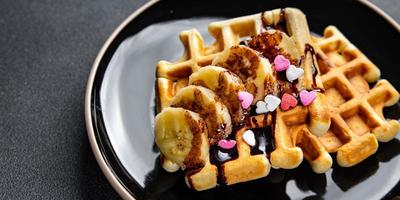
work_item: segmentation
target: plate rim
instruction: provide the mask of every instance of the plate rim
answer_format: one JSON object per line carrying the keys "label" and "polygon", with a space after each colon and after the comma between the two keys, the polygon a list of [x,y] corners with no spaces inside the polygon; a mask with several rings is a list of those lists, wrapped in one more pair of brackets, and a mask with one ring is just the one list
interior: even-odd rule
{"label": "plate rim", "polygon": [[[117,27],[106,40],[97,54],[92,66],[90,72],[86,85],[85,96],[85,103],[84,107],[85,113],[85,123],[87,131],[88,138],[91,146],[92,151],[99,166],[102,172],[108,181],[121,198],[125,199],[136,200],[136,199],[124,186],[120,181],[111,168],[107,163],[106,159],[101,152],[98,144],[96,138],[93,125],[92,113],[91,104],[92,94],[95,77],[97,73],[100,62],[110,45],[122,30],[132,21],[138,16],[145,11],[155,4],[161,0],[150,0],[144,4],[137,9],[118,25]],[[400,33],[400,24],[396,22],[393,18],[381,9],[374,4],[366,0],[356,0],[382,17]]]}

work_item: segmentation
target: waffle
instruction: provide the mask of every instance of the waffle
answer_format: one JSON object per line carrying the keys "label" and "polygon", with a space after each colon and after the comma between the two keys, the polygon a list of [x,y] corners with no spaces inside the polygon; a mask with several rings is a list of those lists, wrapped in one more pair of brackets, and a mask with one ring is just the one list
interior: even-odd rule
{"label": "waffle", "polygon": [[[292,62],[297,64],[302,60],[301,66],[305,72],[304,77],[300,79],[296,89],[321,89],[323,86],[316,73],[317,67],[311,50],[306,51],[310,38],[307,24],[304,14],[296,9],[288,8],[284,10],[279,9],[257,14],[209,24],[209,32],[215,38],[215,42],[209,46],[205,46],[201,35],[195,30],[184,31],[180,33],[180,38],[185,48],[182,58],[175,62],[159,61],[157,68],[157,81],[156,79],[158,111],[170,105],[171,100],[179,90],[187,85],[189,76],[204,66],[210,65],[217,56],[233,46],[243,42],[241,38],[258,35],[266,28],[279,30],[286,32],[284,41],[277,44],[283,51],[277,52],[290,58]],[[219,168],[208,159],[203,168],[187,172],[185,179],[189,187],[198,190],[210,189],[218,184],[225,184],[229,185],[256,179],[268,175],[271,165],[268,160],[265,151],[257,155],[252,155],[250,146],[243,142],[242,137],[243,132],[248,129],[267,129],[271,124],[272,118],[276,119],[274,123],[274,137],[272,142],[274,146],[270,155],[272,167],[289,169],[297,167],[303,161],[303,154],[316,172],[323,172],[329,169],[333,163],[330,156],[318,141],[317,137],[310,132],[307,122],[310,118],[317,130],[322,126],[329,127],[329,113],[325,112],[326,99],[319,93],[317,100],[309,107],[298,106],[290,111],[284,112],[278,108],[274,117],[270,115],[251,116],[248,125],[234,133],[237,144],[237,154],[235,158],[222,164]],[[272,82],[268,80],[268,84],[276,87],[266,87],[263,96],[271,92],[279,96],[282,91],[291,92],[288,84],[282,81]],[[218,183],[217,175],[223,176],[223,180]],[[274,55],[266,55],[267,58]]]}
{"label": "waffle", "polygon": [[[400,128],[398,120],[385,120],[382,110],[384,106],[391,106],[397,103],[399,99],[399,94],[393,86],[386,80],[378,80],[380,76],[380,71],[366,56],[344,37],[344,36],[335,26],[330,26],[325,29],[323,37],[319,38],[313,38],[317,47],[317,58],[321,74],[321,78],[331,110],[332,116],[332,123],[331,127],[327,133],[318,139],[329,153],[337,152],[337,161],[340,166],[348,167],[357,164],[369,156],[375,153],[378,147],[378,142],[386,142],[394,138]],[[374,87],[370,88],[369,83],[377,82]]]}
{"label": "waffle", "polygon": [[[295,83],[295,87],[279,79],[280,74],[268,73],[260,96],[260,88],[255,89],[250,85],[245,85],[246,90],[251,92],[255,97],[253,104],[267,94],[280,96],[284,93],[292,93],[303,89],[320,91],[315,101],[309,106],[298,106],[286,112],[278,108],[274,113],[258,115],[252,112],[243,125],[233,130],[229,137],[237,142],[233,152],[223,152],[231,157],[222,163],[216,160],[215,155],[219,153],[215,147],[210,146],[210,156],[202,163],[202,167],[194,169],[186,169],[185,181],[189,187],[198,190],[205,190],[220,185],[229,185],[252,180],[267,176],[271,167],[289,169],[296,168],[305,158],[316,173],[322,173],[331,168],[332,159],[329,153],[337,152],[336,158],[340,166],[347,167],[355,165],[374,153],[378,147],[378,141],[385,142],[393,138],[399,130],[399,123],[395,120],[386,121],[382,112],[383,107],[395,104],[399,98],[398,92],[385,80],[381,80],[371,89],[368,83],[377,81],[380,74],[378,69],[334,27],[328,27],[321,38],[311,37],[304,14],[297,9],[286,8],[209,24],[209,33],[216,39],[213,44],[206,46],[199,32],[194,29],[181,32],[180,37],[185,49],[183,56],[177,62],[160,61],[157,66],[156,76],[157,108],[158,112],[170,106],[173,99],[180,90],[189,85],[189,76],[206,66],[211,65],[221,66],[235,73],[234,64],[224,66],[218,59],[225,52],[240,44],[244,44],[256,50],[271,61],[278,54],[286,55],[290,61],[304,69],[304,76]],[[241,137],[247,129],[259,130],[256,148],[249,146]],[[164,158],[161,163],[167,171],[176,171],[181,167]],[[279,43],[272,33],[277,30],[287,34]],[[277,52],[270,49],[278,45]],[[257,149],[263,145],[268,149]]]}
{"label": "waffle", "polygon": [[[330,114],[327,110],[327,101],[323,94],[318,93],[317,98],[309,107],[298,106],[291,110],[287,111],[283,111],[278,108],[275,114],[275,120],[272,124],[274,131],[274,140],[275,148],[270,155],[270,160],[273,168],[277,168],[292,169],[298,166],[302,161],[304,156],[315,172],[320,173],[327,171],[332,166],[332,158],[318,141],[316,135],[320,135],[326,132],[330,124]],[[263,13],[263,24],[268,28],[277,29],[287,33],[289,38],[282,37],[279,43],[273,35],[264,40],[261,33],[261,40],[255,37],[248,44],[250,47],[263,53],[264,56],[271,60],[278,54],[290,58],[292,64],[299,65],[304,71],[304,76],[300,77],[297,84],[292,84],[282,79],[280,74],[275,75],[277,83],[274,84],[278,92],[277,96],[282,96],[283,93],[295,94],[304,89],[309,90],[323,90],[323,86],[318,73],[318,66],[316,62],[314,49],[312,45],[307,23],[304,14],[299,11],[295,12],[284,13],[285,17],[282,16],[282,9],[278,16],[278,10]]]}

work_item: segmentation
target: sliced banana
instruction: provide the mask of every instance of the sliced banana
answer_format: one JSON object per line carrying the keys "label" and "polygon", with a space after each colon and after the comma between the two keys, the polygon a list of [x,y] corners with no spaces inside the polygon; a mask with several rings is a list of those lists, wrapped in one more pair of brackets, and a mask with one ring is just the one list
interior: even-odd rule
{"label": "sliced banana", "polygon": [[227,107],[231,115],[233,125],[234,124],[238,124],[242,122],[245,116],[238,97],[238,91],[244,91],[244,86],[240,78],[235,75],[225,68],[213,66],[207,66],[201,68],[196,72],[192,74],[189,78],[189,85],[197,85],[205,87],[215,92],[219,96],[221,100]]}
{"label": "sliced banana", "polygon": [[274,88],[274,79],[272,73],[271,65],[268,60],[260,56],[258,52],[247,47],[242,45],[238,45],[225,50],[218,56],[213,60],[212,65],[224,67],[239,76],[241,80],[245,83],[245,87],[247,91],[251,93],[254,97],[253,104],[258,101],[262,100],[266,94],[272,92]]}
{"label": "sliced banana", "polygon": [[232,131],[232,127],[231,118],[229,112],[227,108],[220,100],[213,91],[204,87],[200,86],[188,85],[190,86],[185,87],[178,91],[174,98],[172,99],[171,104],[172,107],[180,107],[198,113],[205,121],[209,130],[208,135],[210,144],[215,144],[220,140],[226,138]]}
{"label": "sliced banana", "polygon": [[167,172],[171,172],[169,173],[175,172],[179,170],[181,166],[169,160],[161,155],[162,157],[161,161],[161,165]]}
{"label": "sliced banana", "polygon": [[299,53],[300,49],[294,40],[285,33],[279,30],[268,30],[252,38],[249,43],[249,47],[257,51],[263,53],[261,54],[270,60],[268,61],[273,61],[277,55],[283,55],[290,60],[293,64],[297,64],[301,55]]}
{"label": "sliced banana", "polygon": [[207,128],[205,123],[198,114],[182,108],[166,108],[155,117],[155,141],[163,155],[169,161],[176,164],[184,168],[199,168],[204,166],[209,154],[209,147],[207,137]]}

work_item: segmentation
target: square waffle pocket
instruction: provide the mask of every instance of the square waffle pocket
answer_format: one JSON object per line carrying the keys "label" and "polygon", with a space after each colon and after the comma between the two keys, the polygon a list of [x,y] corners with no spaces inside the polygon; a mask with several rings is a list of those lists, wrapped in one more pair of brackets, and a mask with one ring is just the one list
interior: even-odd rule
{"label": "square waffle pocket", "polygon": [[[386,80],[378,80],[380,76],[380,70],[364,54],[345,38],[343,34],[334,26],[330,26],[325,29],[323,37],[314,39],[318,48],[317,58],[321,74],[321,79],[326,90],[324,94],[327,98],[332,111],[332,123],[331,127],[327,133],[319,138],[320,141],[329,153],[337,152],[337,161],[339,165],[346,167],[352,166],[360,162],[376,152],[378,146],[378,142],[387,142],[394,138],[399,130],[400,126],[398,120],[386,120],[383,114],[383,107],[387,106],[391,106],[397,103],[399,99],[399,94],[393,86]],[[378,82],[370,89],[370,83]]]}
{"label": "square waffle pocket", "polygon": [[[332,164],[331,152],[337,152],[338,163],[342,166],[351,166],[360,162],[377,150],[377,141],[387,141],[393,138],[399,129],[398,121],[386,121],[382,113],[382,107],[392,105],[398,101],[399,96],[396,90],[386,81],[379,81],[373,89],[369,89],[367,81],[377,81],[380,71],[359,51],[353,46],[334,28],[328,27],[323,38],[311,37],[305,16],[299,9],[285,8],[209,24],[209,32],[216,40],[207,47],[196,29],[181,32],[180,37],[185,49],[183,56],[176,62],[160,61],[157,66],[156,75],[156,97],[158,114],[155,119],[155,140],[161,152],[161,164],[166,171],[173,172],[183,168],[187,186],[198,191],[213,188],[219,185],[229,185],[254,180],[268,175],[271,168],[295,169],[305,158],[316,173],[323,173],[330,169]],[[276,71],[278,64],[275,59],[282,55],[294,70],[301,71],[302,75],[290,81],[288,72]],[[314,94],[313,101],[306,106],[301,96],[302,92]],[[268,102],[268,95],[281,100],[272,110],[269,106],[274,102]],[[291,96],[293,104],[288,107],[284,106],[286,101],[284,96]],[[261,104],[267,107],[266,112],[257,112]],[[239,94],[243,92],[252,99],[243,99]]]}

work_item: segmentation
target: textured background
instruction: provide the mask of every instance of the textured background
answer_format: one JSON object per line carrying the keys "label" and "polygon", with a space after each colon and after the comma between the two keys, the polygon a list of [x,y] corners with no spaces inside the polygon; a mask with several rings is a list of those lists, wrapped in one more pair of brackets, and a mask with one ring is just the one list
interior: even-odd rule
{"label": "textured background", "polygon": [[[123,19],[146,1],[110,0],[67,0],[63,1],[37,0],[28,1],[20,0],[0,0],[0,199],[119,199],[99,169],[90,148],[84,123],[84,93],[86,81],[93,61],[102,44]],[[400,22],[400,0],[371,0],[391,15],[396,21]]]}

